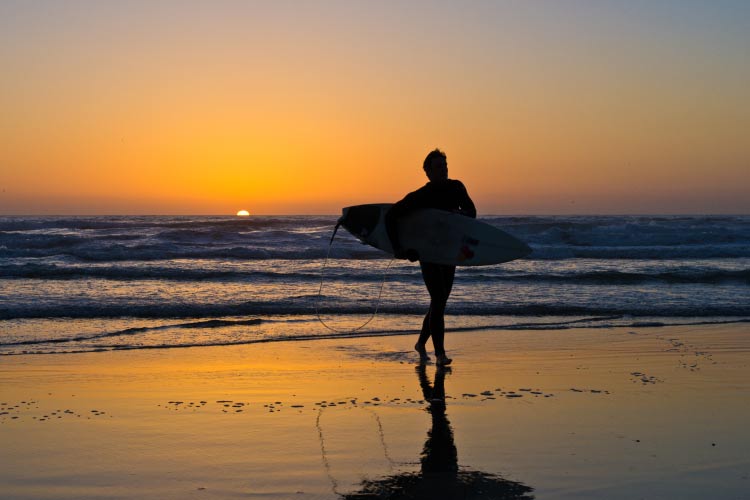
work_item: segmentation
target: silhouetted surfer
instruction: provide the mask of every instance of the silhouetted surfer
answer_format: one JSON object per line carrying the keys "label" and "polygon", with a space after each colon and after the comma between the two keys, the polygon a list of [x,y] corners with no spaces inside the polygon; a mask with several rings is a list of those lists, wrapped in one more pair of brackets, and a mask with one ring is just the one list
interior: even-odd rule
{"label": "silhouetted surfer", "polygon": [[[464,186],[460,181],[449,179],[446,154],[437,148],[426,156],[423,167],[429,181],[423,187],[406,195],[403,199],[392,206],[386,216],[386,227],[396,258],[407,258],[412,261],[419,260],[419,256],[414,249],[403,248],[400,243],[396,229],[397,222],[400,218],[417,209],[432,208],[455,212],[474,218],[476,217],[476,209]],[[445,330],[444,319],[445,308],[452,288],[455,272],[455,266],[419,261],[424,281],[431,298],[430,307],[424,319],[420,335],[414,348],[419,352],[421,360],[425,361],[429,359],[426,349],[426,341],[432,336],[437,365],[449,365],[452,360],[446,356],[444,345],[444,334]]]}

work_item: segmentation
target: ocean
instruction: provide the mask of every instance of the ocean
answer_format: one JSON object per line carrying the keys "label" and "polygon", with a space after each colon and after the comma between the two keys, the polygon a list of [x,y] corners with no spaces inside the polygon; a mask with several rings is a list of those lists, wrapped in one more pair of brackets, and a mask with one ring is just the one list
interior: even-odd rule
{"label": "ocean", "polygon": [[[337,216],[259,216],[245,217],[195,216],[0,217],[0,355],[68,353],[94,351],[189,347],[370,335],[397,335],[417,332],[429,301],[417,263],[398,260],[362,244],[342,229],[328,247]],[[501,228],[528,243],[534,251],[528,258],[495,266],[459,267],[446,318],[450,348],[450,332],[486,329],[556,329],[563,335],[568,328],[628,328],[680,324],[750,322],[750,216],[484,216],[479,219]]]}

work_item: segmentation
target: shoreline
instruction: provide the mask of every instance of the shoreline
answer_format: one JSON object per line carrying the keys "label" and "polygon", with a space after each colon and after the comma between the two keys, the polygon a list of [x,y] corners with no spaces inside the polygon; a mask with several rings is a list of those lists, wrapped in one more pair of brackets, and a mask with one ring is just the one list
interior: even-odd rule
{"label": "shoreline", "polygon": [[417,488],[426,473],[425,459],[455,447],[458,478],[447,487],[471,488],[481,476],[497,487],[515,485],[535,498],[631,498],[635,497],[737,498],[750,484],[750,433],[745,426],[750,416],[750,340],[743,324],[614,329],[523,330],[487,330],[447,334],[447,344],[455,365],[443,374],[445,398],[442,416],[425,396],[424,379],[434,388],[440,376],[433,364],[420,373],[410,335],[342,338],[184,349],[153,349],[79,353],[66,356],[7,356],[0,367],[0,442],[7,451],[0,477],[0,486],[9,498],[183,498],[187,497],[342,498],[373,487]]}
{"label": "shoreline", "polygon": [[[18,356],[53,355],[113,352],[121,352],[135,350],[161,350],[190,348],[230,347],[272,343],[299,342],[326,340],[366,339],[382,337],[414,335],[422,316],[413,315],[383,316],[380,323],[386,323],[386,330],[382,327],[369,330],[344,332],[332,330],[324,323],[318,323],[313,316],[301,316],[306,323],[302,327],[316,329],[324,333],[304,334],[295,333],[289,336],[270,336],[237,341],[214,341],[207,343],[170,344],[105,346],[97,348],[57,351],[42,351],[0,352],[0,358]],[[594,317],[580,317],[573,315],[577,319],[499,324],[478,324],[466,326],[448,326],[447,335],[491,331],[533,331],[537,330],[566,331],[574,329],[590,329],[594,330],[646,328],[652,329],[678,327],[741,325],[750,322],[750,317],[718,317],[708,321],[702,317],[656,317],[628,318],[622,315]],[[189,328],[197,332],[202,326],[207,335],[218,327],[230,328],[263,325],[276,322],[276,316],[254,316],[250,319],[246,316],[226,316],[219,319],[183,318],[187,323],[169,323],[155,326],[131,327],[123,330],[90,336],[12,342],[0,344],[0,348],[21,348],[47,344],[55,346],[68,343],[130,335],[134,332],[145,333],[150,330],[161,330]],[[413,329],[387,329],[387,323],[414,321]],[[446,323],[454,323],[464,316],[447,314]],[[625,323],[603,323],[601,322],[625,319]]]}

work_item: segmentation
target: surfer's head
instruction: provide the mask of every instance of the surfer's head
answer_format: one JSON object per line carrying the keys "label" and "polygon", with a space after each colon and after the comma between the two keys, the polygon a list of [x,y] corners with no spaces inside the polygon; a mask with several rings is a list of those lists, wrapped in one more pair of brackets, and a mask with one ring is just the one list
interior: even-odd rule
{"label": "surfer's head", "polygon": [[424,161],[423,167],[426,174],[430,181],[439,181],[446,180],[448,177],[447,158],[445,153],[439,149],[435,149],[428,154]]}

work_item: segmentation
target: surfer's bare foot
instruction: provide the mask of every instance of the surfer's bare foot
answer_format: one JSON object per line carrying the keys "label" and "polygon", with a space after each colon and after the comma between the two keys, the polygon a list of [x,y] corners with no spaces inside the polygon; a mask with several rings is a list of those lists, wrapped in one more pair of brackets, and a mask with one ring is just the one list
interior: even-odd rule
{"label": "surfer's bare foot", "polygon": [[439,366],[446,366],[452,363],[452,359],[447,357],[445,354],[440,354],[442,355],[437,355],[436,364]]}
{"label": "surfer's bare foot", "polygon": [[425,362],[430,360],[428,353],[427,355],[426,347],[418,343],[414,345],[415,350],[419,353],[420,358],[420,362]]}

